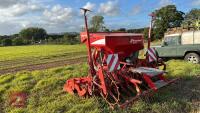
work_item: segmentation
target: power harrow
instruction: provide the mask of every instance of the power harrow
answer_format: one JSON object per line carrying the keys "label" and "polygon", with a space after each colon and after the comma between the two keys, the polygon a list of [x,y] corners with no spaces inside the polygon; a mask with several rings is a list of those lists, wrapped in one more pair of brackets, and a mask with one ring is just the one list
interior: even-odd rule
{"label": "power harrow", "polygon": [[[89,32],[87,22],[87,18],[86,14],[89,10],[83,8],[85,20],[85,32],[80,33],[81,37],[81,41],[87,45],[88,55],[89,72],[88,77],[74,78],[67,80],[63,90],[71,94],[77,94],[82,97],[98,95],[103,97],[108,104],[113,108],[117,106],[124,108],[133,102],[141,97],[145,96],[149,96],[153,92],[157,92],[159,88],[161,88],[167,85],[176,81],[178,79],[169,80],[164,77],[165,73],[166,66],[162,59],[157,58],[156,52],[154,48],[150,48],[151,36],[151,28],[153,21],[154,16],[152,15],[152,19],[150,28],[149,32],[148,47],[145,59],[139,59],[138,54],[140,50],[144,49],[144,39],[142,34],[126,33],[114,32],[108,33],[104,32],[92,33]],[[164,69],[160,69],[161,66]]]}

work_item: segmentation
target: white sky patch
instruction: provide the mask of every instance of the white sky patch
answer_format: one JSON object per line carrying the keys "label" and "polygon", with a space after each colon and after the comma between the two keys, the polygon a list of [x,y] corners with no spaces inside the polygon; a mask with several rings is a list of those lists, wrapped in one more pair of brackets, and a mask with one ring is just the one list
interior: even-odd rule
{"label": "white sky patch", "polygon": [[18,30],[22,28],[18,23],[19,22],[13,22],[9,21],[7,22],[0,22],[0,34],[8,34],[12,33],[13,34],[20,31]]}
{"label": "white sky patch", "polygon": [[[41,17],[41,15],[45,8],[45,5],[41,3],[36,2],[42,0],[0,0],[0,35],[11,34],[17,33],[22,29],[26,27],[31,26],[38,22],[38,25]],[[39,13],[41,14],[38,14]]]}
{"label": "white sky patch", "polygon": [[90,2],[87,2],[85,6],[82,7],[88,9],[90,10],[93,10],[96,5]]}
{"label": "white sky patch", "polygon": [[50,9],[46,9],[43,13],[43,14],[45,17],[47,21],[55,23],[61,23],[66,22],[73,18],[76,14],[71,7],[63,7],[60,5],[56,5],[54,6]]}
{"label": "white sky patch", "polygon": [[195,6],[200,6],[200,0],[193,0],[192,5]]}
{"label": "white sky patch", "polygon": [[[70,7],[64,7],[60,5],[44,5],[42,1],[40,0],[30,0],[27,2],[17,2],[9,3],[9,7],[1,7],[0,5],[0,35],[6,35],[18,33],[21,31],[19,30],[29,27],[41,27],[47,30],[47,32],[52,33],[78,31],[81,29],[80,26],[83,22],[79,19],[76,17],[74,17],[78,14]],[[1,2],[1,0],[0,0],[0,4]],[[8,6],[8,4],[5,5]]]}
{"label": "white sky patch", "polygon": [[27,0],[0,0],[0,8],[5,8],[10,7],[16,4],[28,3],[26,2],[29,0],[25,1]]}
{"label": "white sky patch", "polygon": [[48,32],[49,33],[54,33],[69,32],[79,32],[81,28],[80,24],[81,26],[83,22],[76,19],[74,19],[72,23],[72,21],[64,23],[51,23],[45,22],[40,24],[41,26],[41,27],[45,28]]}
{"label": "white sky patch", "polygon": [[44,9],[40,6],[35,4],[16,4],[12,6],[7,8],[0,8],[0,17],[3,16],[1,17],[9,16],[11,17],[20,16],[24,15],[28,13],[32,13],[34,12],[43,10]]}
{"label": "white sky patch", "polygon": [[97,11],[101,14],[111,16],[115,16],[119,14],[120,12],[120,10],[119,5],[117,0],[115,1],[109,1],[105,3],[101,3],[100,6],[99,10]]}
{"label": "white sky patch", "polygon": [[[95,9],[96,4],[89,2],[87,2],[82,8],[88,9],[92,11],[93,11],[94,7]],[[81,9],[80,11],[80,15],[83,15],[84,13]]]}
{"label": "white sky patch", "polygon": [[41,20],[40,26],[41,26],[46,29],[48,33],[52,33],[69,32],[77,32],[81,30],[80,25],[82,25],[83,21],[81,21],[79,16],[77,11],[75,11],[70,7],[63,7],[60,5],[56,5],[48,9],[46,9],[43,13],[43,17],[39,20]]}
{"label": "white sky patch", "polygon": [[29,21],[22,21],[21,24],[22,27],[25,28],[26,28],[31,25],[31,22]]}
{"label": "white sky patch", "polygon": [[173,4],[172,0],[160,0],[159,5],[161,7],[162,7]]}

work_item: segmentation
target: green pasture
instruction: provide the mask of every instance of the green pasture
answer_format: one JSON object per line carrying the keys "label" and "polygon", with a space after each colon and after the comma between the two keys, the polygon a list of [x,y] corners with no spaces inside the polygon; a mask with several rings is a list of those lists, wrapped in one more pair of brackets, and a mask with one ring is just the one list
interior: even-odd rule
{"label": "green pasture", "polygon": [[76,58],[78,58],[86,55],[86,46],[84,45],[34,45],[32,46],[18,46],[4,47],[0,47],[0,69],[12,68],[13,67],[23,66],[35,64],[45,63],[49,62],[66,60]]}
{"label": "green pasture", "polygon": [[[9,74],[0,76],[0,113],[106,113],[110,112],[117,113],[196,113],[200,112],[200,87],[199,83],[200,79],[200,65],[191,64],[183,61],[172,60],[167,62],[167,70],[168,72],[167,77],[171,79],[179,77],[181,78],[178,82],[162,89],[149,100],[149,101],[141,99],[133,104],[131,107],[124,109],[119,109],[111,110],[107,104],[100,98],[96,97],[84,98],[80,98],[77,96],[70,95],[63,91],[63,86],[66,80],[73,77],[87,76],[88,67],[86,63],[79,65],[75,65],[64,67],[46,70],[42,71],[24,72],[20,72],[16,74]],[[28,93],[28,99],[25,108],[15,108],[9,105],[9,94],[14,91],[20,91]]]}

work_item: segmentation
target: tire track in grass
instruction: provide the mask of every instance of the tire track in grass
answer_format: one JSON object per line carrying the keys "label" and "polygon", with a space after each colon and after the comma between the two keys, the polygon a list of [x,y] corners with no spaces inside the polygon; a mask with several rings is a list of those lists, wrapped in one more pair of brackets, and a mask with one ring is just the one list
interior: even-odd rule
{"label": "tire track in grass", "polygon": [[15,73],[21,71],[27,71],[42,70],[52,68],[64,66],[69,65],[75,64],[79,64],[84,62],[88,59],[85,59],[88,57],[84,56],[82,57],[76,58],[65,60],[56,61],[52,62],[37,64],[22,66],[12,68],[4,69],[0,70],[0,75],[1,75],[9,73]]}

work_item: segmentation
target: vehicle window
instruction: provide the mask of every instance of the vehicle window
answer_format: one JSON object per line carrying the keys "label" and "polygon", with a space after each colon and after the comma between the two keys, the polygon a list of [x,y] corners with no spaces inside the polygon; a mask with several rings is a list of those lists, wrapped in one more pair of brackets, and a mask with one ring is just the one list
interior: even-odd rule
{"label": "vehicle window", "polygon": [[172,36],[170,37],[166,37],[164,42],[166,46],[174,46],[179,44],[180,43],[179,40],[179,36]]}

